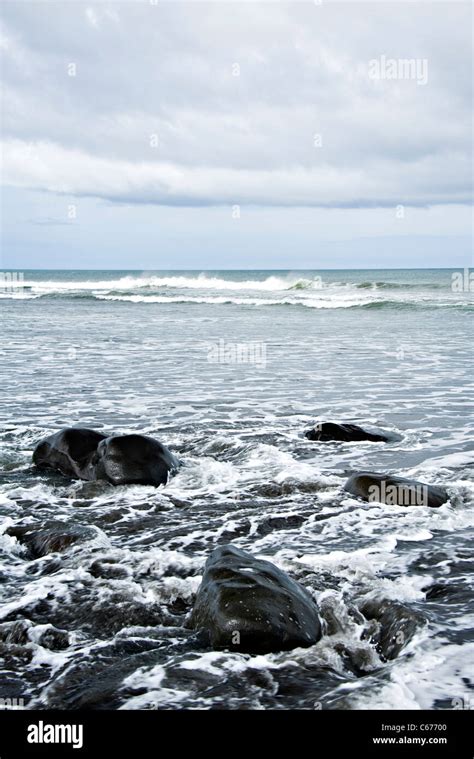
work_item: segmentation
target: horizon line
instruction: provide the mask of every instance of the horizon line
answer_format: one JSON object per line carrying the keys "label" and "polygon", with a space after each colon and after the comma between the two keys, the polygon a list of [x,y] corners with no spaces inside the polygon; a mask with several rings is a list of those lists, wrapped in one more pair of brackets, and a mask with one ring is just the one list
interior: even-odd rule
{"label": "horizon line", "polygon": [[39,268],[17,267],[18,268],[5,267],[1,267],[0,271],[6,272],[33,271],[82,271],[86,272],[97,271],[153,272],[226,272],[269,271],[283,271],[287,272],[308,271],[448,271],[474,268],[474,263],[467,265],[452,266],[415,267],[358,267],[354,268],[348,267],[327,268],[319,267],[314,268],[302,267],[254,268],[207,268],[201,267],[196,269],[188,268],[162,269],[144,268],[140,267],[134,269],[113,267],[115,268],[49,268],[45,267]]}

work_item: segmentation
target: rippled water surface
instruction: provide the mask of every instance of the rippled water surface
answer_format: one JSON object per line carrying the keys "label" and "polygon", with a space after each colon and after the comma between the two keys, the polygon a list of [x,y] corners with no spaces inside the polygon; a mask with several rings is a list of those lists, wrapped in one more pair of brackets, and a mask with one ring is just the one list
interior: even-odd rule
{"label": "rippled water surface", "polygon": [[[474,458],[472,440],[472,292],[452,288],[451,271],[381,272],[239,272],[235,273],[25,272],[23,286],[1,292],[2,329],[0,528],[0,697],[23,697],[28,706],[50,708],[452,708],[454,699],[472,699],[474,683],[473,570]],[[228,542],[274,562],[310,590],[319,604],[326,634],[311,648],[261,656],[211,651],[199,636],[184,627],[210,551]],[[74,424],[112,433],[133,431],[156,436],[178,454],[184,465],[164,488],[73,481],[31,468],[31,453],[38,440],[59,428]],[[348,473],[362,469],[391,472],[447,487],[451,501],[437,510],[360,503],[341,489]],[[392,602],[399,615],[415,620],[414,629],[395,659],[386,661],[374,645],[374,622],[360,614],[368,600]],[[309,442],[302,433],[318,419],[353,422],[400,433],[401,440],[390,444]],[[58,549],[35,556],[20,532],[40,537],[52,527],[70,536]],[[255,363],[228,363],[243,342]]]}

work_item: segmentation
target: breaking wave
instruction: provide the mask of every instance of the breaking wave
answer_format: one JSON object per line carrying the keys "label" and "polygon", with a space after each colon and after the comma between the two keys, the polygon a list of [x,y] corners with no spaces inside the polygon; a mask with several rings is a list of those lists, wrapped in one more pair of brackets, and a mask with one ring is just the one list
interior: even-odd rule
{"label": "breaking wave", "polygon": [[289,272],[281,275],[258,272],[233,272],[228,274],[192,273],[162,275],[147,273],[113,277],[113,273],[75,272],[70,273],[58,272],[58,279],[25,279],[0,292],[0,298],[25,300],[38,299],[86,299],[116,301],[140,304],[191,304],[231,305],[255,307],[276,306],[294,306],[312,309],[394,309],[449,308],[465,310],[473,307],[468,293],[460,295],[452,292],[448,275],[446,281],[426,282],[424,276],[417,282],[390,281],[382,279],[351,281],[358,278],[349,272],[347,281],[337,281],[313,275],[298,276]]}

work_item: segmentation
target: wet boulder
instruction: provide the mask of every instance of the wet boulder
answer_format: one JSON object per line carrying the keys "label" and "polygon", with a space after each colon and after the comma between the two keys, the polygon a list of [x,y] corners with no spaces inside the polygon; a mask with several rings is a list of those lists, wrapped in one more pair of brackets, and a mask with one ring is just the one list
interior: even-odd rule
{"label": "wet boulder", "polygon": [[89,540],[96,536],[96,530],[92,527],[68,524],[58,521],[48,522],[41,526],[33,524],[12,526],[6,529],[6,534],[16,538],[18,542],[27,549],[28,558],[34,560],[52,553],[62,552],[72,544]]}
{"label": "wet boulder", "polygon": [[388,505],[415,506],[425,506],[436,508],[448,501],[449,497],[446,491],[442,488],[417,481],[400,477],[370,472],[361,472],[352,475],[345,483],[344,489],[351,494],[368,502],[382,503]]}
{"label": "wet boulder", "polygon": [[38,632],[34,630],[30,633],[30,638],[44,648],[54,651],[59,651],[68,648],[70,640],[69,637],[69,633],[65,630],[56,628],[56,627],[47,624]]}
{"label": "wet boulder", "polygon": [[128,567],[120,565],[114,558],[101,558],[93,561],[89,567],[88,571],[94,578],[113,579],[125,579],[131,576],[131,571]]}
{"label": "wet boulder", "polygon": [[105,479],[115,485],[130,484],[158,485],[166,484],[169,474],[175,472],[179,466],[179,461],[162,443],[150,437],[136,434],[109,437],[99,443],[93,462],[97,479]]}
{"label": "wet boulder", "polygon": [[49,650],[55,651],[66,649],[69,645],[69,635],[66,630],[59,629],[49,624],[35,626],[30,620],[23,619],[12,621],[8,621],[0,624],[0,644],[7,646],[31,646],[31,644],[37,644]]}
{"label": "wet boulder", "polygon": [[29,641],[28,632],[32,622],[30,622],[22,619],[0,623],[0,642],[12,645],[25,645]]}
{"label": "wet boulder", "polygon": [[291,649],[297,647],[314,645],[321,636],[321,625],[316,604],[309,592],[270,562],[258,559],[250,554],[231,545],[227,545],[215,549],[206,563],[203,577],[188,624],[191,628],[207,631],[213,649],[225,648],[242,652],[261,653]]}
{"label": "wet boulder", "polygon": [[158,486],[167,482],[168,476],[178,468],[180,462],[162,443],[147,436],[136,434],[117,436],[107,436],[86,428],[69,428],[60,431],[40,442],[36,447],[33,454],[33,462],[40,469],[54,469],[69,477],[88,481],[105,480],[115,485],[130,484],[142,484]]}
{"label": "wet boulder", "polygon": [[327,442],[335,441],[342,442],[359,442],[363,441],[376,442],[389,442],[398,439],[398,436],[391,433],[380,433],[370,432],[355,424],[326,422],[318,422],[312,429],[308,430],[304,433],[306,438],[312,441]]}
{"label": "wet boulder", "polygon": [[92,480],[96,479],[95,470],[91,463],[98,445],[106,436],[91,429],[83,428],[68,428],[59,431],[38,443],[33,453],[33,463],[39,468],[54,469],[69,477],[76,479]]}
{"label": "wet boulder", "polygon": [[360,610],[365,618],[374,622],[371,634],[371,640],[382,659],[386,661],[395,659],[421,626],[425,624],[425,618],[419,613],[398,602],[385,599],[381,600],[369,599],[361,605]]}

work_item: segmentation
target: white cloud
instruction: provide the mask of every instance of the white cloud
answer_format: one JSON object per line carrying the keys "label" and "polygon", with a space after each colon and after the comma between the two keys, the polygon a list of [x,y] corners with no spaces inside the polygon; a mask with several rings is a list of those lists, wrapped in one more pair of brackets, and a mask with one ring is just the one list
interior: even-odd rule
{"label": "white cloud", "polygon": [[[466,203],[470,201],[471,119],[469,4],[433,4],[357,4],[177,3],[140,4],[78,3],[59,5],[55,14],[45,14],[40,3],[9,4],[5,12],[4,88],[4,181],[13,186],[137,203],[216,205],[238,203],[354,207]],[[380,56],[427,59],[430,73],[425,87],[409,80],[373,81],[368,74],[369,61]],[[75,62],[78,76],[67,76],[67,63]],[[150,147],[150,135],[158,134],[158,148]],[[315,147],[315,136],[320,134],[320,147]],[[232,75],[235,62],[241,75]]]}
{"label": "white cloud", "polygon": [[[122,202],[170,205],[195,204],[212,205],[247,204],[293,206],[354,207],[389,206],[399,204],[419,206],[428,204],[461,203],[469,202],[468,176],[464,182],[459,179],[463,171],[463,156],[447,154],[443,162],[430,156],[422,158],[415,164],[387,164],[382,169],[379,161],[374,166],[339,168],[324,164],[311,168],[303,167],[268,169],[254,169],[184,166],[160,161],[136,162],[103,158],[77,150],[66,149],[51,143],[27,143],[20,141],[8,141],[2,146],[4,179],[12,186],[46,190],[71,195],[100,197]],[[441,169],[443,176],[442,184],[437,174]]]}
{"label": "white cloud", "polygon": [[88,21],[93,27],[98,28],[99,24],[99,20],[97,14],[94,10],[94,9],[90,7],[86,9],[85,14]]}

